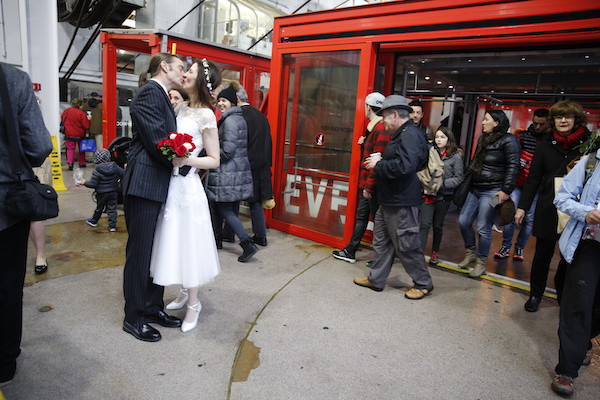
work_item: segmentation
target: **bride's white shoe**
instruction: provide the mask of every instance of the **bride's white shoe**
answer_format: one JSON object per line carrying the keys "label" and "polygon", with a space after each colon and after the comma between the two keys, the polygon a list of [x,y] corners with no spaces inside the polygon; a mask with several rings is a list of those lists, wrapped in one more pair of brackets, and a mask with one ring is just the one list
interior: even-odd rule
{"label": "bride's white shoe", "polygon": [[168,310],[177,310],[182,308],[186,303],[188,299],[188,294],[187,289],[184,288],[180,289],[180,295],[183,295],[181,302],[177,302],[177,298],[166,306],[165,308]]}
{"label": "bride's white shoe", "polygon": [[196,314],[193,322],[186,322],[185,320],[182,322],[181,329],[182,332],[187,332],[195,328],[197,325],[198,320],[200,311],[202,307],[200,302],[198,301],[199,302],[194,305],[190,306],[191,305],[187,305],[187,309],[195,311]]}

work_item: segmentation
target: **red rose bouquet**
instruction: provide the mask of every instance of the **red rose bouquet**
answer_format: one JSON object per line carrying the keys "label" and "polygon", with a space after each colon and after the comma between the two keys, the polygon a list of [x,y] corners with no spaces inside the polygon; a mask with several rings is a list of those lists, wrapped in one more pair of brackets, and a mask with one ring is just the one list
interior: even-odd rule
{"label": "red rose bouquet", "polygon": [[[190,154],[196,147],[192,140],[193,139],[191,135],[177,132],[171,132],[168,138],[160,141],[157,146],[160,151],[166,156],[169,161],[176,157],[189,157]],[[179,167],[174,167],[173,172],[173,176],[177,176],[179,173]]]}

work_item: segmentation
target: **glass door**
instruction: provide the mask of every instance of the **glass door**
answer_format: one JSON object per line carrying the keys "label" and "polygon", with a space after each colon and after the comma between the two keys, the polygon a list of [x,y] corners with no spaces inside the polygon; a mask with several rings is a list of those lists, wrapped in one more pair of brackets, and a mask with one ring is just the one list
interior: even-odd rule
{"label": "glass door", "polygon": [[283,57],[283,99],[287,99],[287,104],[280,106],[285,130],[285,140],[283,152],[279,152],[275,191],[277,206],[273,211],[272,218],[276,221],[309,230],[316,234],[342,238],[346,219],[354,128],[360,57],[360,50],[290,54]]}

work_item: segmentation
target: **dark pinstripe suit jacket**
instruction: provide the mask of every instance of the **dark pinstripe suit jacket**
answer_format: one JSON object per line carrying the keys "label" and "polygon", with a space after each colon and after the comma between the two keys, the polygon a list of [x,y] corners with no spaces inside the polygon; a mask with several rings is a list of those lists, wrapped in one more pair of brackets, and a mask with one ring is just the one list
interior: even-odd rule
{"label": "dark pinstripe suit jacket", "polygon": [[123,180],[123,193],[159,202],[165,202],[167,195],[170,176],[173,166],[171,162],[158,150],[157,145],[160,140],[166,138],[168,134],[177,130],[176,120],[171,103],[166,93],[157,82],[150,80],[141,88],[133,100],[130,109],[133,127],[133,137],[128,155],[127,166]]}

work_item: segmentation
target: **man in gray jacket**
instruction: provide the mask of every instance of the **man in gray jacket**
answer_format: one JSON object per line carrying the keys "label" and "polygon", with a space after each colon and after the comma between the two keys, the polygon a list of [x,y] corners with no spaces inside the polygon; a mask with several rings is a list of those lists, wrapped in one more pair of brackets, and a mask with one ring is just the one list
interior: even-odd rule
{"label": "man in gray jacket", "polygon": [[[17,147],[24,166],[23,179],[36,180],[32,167],[36,167],[42,164],[53,148],[50,135],[44,124],[43,118],[35,97],[29,75],[5,63],[0,63],[10,94],[10,99],[2,97],[2,101],[11,101],[12,115],[4,115],[4,108],[0,107],[1,122],[0,127],[0,250],[3,259],[0,268],[0,314],[3,318],[3,326],[0,330],[0,386],[4,386],[13,379],[16,369],[16,360],[20,353],[22,326],[22,301],[27,255],[27,249],[30,221],[19,220],[7,214],[5,205],[7,192],[19,181],[14,166],[10,164],[8,140],[9,135],[17,135]],[[9,118],[14,119],[17,132],[7,132],[5,121]]]}
{"label": "man in gray jacket", "polygon": [[354,279],[355,284],[377,291],[382,291],[394,261],[396,254],[414,283],[414,287],[408,290],[405,295],[406,299],[417,300],[429,294],[433,289],[432,279],[425,264],[419,238],[420,221],[419,216],[419,209],[422,202],[422,194],[421,185],[417,177],[417,171],[425,166],[428,156],[428,146],[425,137],[410,118],[412,110],[403,96],[393,95],[386,97],[378,114],[383,115],[383,123],[387,131],[392,133],[391,140],[380,157],[368,157],[365,161],[366,166],[375,170],[379,208],[375,216],[373,247],[375,253],[371,271],[368,277]]}

